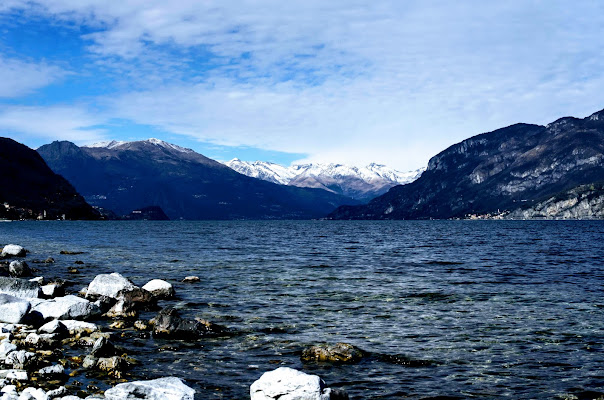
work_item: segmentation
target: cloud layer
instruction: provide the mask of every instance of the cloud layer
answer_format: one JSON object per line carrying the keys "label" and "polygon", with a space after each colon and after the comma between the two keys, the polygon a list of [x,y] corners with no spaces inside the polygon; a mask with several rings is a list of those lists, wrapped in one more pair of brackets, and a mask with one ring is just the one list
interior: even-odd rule
{"label": "cloud layer", "polygon": [[[604,22],[604,7],[596,2],[577,1],[570,8],[567,2],[513,1],[508,2],[382,1],[181,1],[170,4],[164,1],[45,0],[42,4],[10,0],[0,11],[77,27],[72,33],[81,37],[88,64],[116,87],[116,92],[87,102],[92,108],[85,108],[76,96],[73,103],[55,105],[55,111],[78,104],[73,122],[54,125],[51,131],[64,138],[82,135],[102,136],[102,131],[81,129],[119,118],[210,143],[228,146],[248,146],[308,155],[308,159],[362,164],[377,160],[405,170],[420,167],[431,155],[466,137],[516,122],[546,123],[564,115],[584,116],[604,107],[604,38],[600,32]],[[31,85],[0,86],[0,96],[17,96],[59,79],[59,71],[42,63],[30,67]],[[0,113],[0,126],[21,129],[13,108]],[[22,129],[32,134],[35,130],[25,122]]]}

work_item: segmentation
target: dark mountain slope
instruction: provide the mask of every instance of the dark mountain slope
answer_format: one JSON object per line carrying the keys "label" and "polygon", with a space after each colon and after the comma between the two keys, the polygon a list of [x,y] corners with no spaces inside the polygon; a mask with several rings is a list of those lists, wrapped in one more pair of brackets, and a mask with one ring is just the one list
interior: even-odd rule
{"label": "dark mountain slope", "polygon": [[295,219],[320,217],[332,211],[339,205],[356,203],[350,199],[317,189],[305,189],[278,185],[242,175],[219,163],[190,150],[157,140],[152,139],[144,141],[124,143],[115,142],[96,147],[80,147],[68,142],[55,142],[37,149],[53,170],[64,175],[85,197],[90,203],[113,211],[121,215],[128,214],[135,209],[151,205],[161,207],[171,219]]}
{"label": "dark mountain slope", "polygon": [[0,138],[0,176],[2,180],[0,187],[0,204],[7,203],[10,208],[0,207],[0,215],[10,218],[24,217],[29,218],[35,218],[46,211],[46,218],[51,219],[62,217],[64,213],[67,219],[98,219],[99,215],[76,191],[63,177],[54,173],[47,165],[37,152],[9,138]]}
{"label": "dark mountain slope", "polygon": [[470,214],[484,214],[516,209],[522,205],[526,206],[577,186],[604,180],[604,110],[583,119],[568,117],[560,119],[546,126],[519,124],[476,136],[454,145],[429,160],[428,168],[418,180],[410,184],[395,187],[385,194],[373,200],[367,206],[341,207],[329,216],[335,219],[415,219],[464,217]]}

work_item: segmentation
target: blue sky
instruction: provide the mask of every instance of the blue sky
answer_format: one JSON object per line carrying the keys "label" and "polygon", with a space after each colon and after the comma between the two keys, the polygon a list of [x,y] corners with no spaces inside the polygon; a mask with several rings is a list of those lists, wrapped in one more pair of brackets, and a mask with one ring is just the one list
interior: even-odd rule
{"label": "blue sky", "polygon": [[424,166],[432,155],[467,137],[518,122],[545,124],[565,115],[583,117],[604,108],[604,3],[593,1],[474,1],[346,0],[231,1],[55,0],[35,1],[3,0],[0,6],[0,134],[34,147],[56,140],[69,140],[82,144],[105,140],[136,140],[155,137],[190,148],[216,159],[268,160],[285,164],[296,161],[338,162],[357,165],[378,162],[406,171]]}

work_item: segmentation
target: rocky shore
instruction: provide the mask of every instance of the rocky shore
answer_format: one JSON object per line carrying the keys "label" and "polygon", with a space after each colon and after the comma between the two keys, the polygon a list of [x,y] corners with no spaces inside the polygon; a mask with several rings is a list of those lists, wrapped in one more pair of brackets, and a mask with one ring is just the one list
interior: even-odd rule
{"label": "rocky shore", "polygon": [[[141,337],[151,337],[177,341],[192,341],[207,337],[228,337],[234,334],[228,328],[203,319],[186,319],[173,307],[162,307],[162,300],[173,298],[177,290],[168,282],[154,278],[140,287],[119,273],[99,274],[85,287],[75,293],[70,293],[64,279],[38,276],[37,271],[26,262],[28,252],[22,246],[10,244],[2,249],[0,265],[0,400],[97,399],[135,399],[192,400],[196,392],[178,377],[170,376],[147,380],[133,380],[129,372],[132,367],[148,361],[128,354],[125,348],[120,345],[121,339],[120,329],[128,327]],[[251,400],[286,399],[336,400],[349,398],[345,392],[328,388],[320,377],[285,367],[263,373],[250,387]],[[324,345],[311,348],[304,352],[302,359],[341,363],[358,362],[365,354],[347,343],[333,346]],[[37,264],[52,264],[54,259],[49,257],[44,260],[30,261]],[[156,315],[148,320],[139,317],[142,312],[152,312]],[[183,285],[200,279],[189,275],[183,279]],[[65,250],[62,254],[76,254]],[[109,387],[102,391],[99,386]]]}

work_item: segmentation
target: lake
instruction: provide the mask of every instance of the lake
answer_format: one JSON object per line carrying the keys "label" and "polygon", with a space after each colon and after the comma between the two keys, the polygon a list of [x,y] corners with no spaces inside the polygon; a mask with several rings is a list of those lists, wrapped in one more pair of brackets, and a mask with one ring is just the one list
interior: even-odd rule
{"label": "lake", "polygon": [[[181,342],[140,337],[128,329],[117,342],[142,363],[131,371],[133,377],[151,378],[172,375],[182,378],[197,391],[197,399],[249,399],[249,385],[264,372],[285,365],[321,376],[330,387],[346,389],[352,399],[503,398],[526,399],[596,398],[604,393],[604,221],[264,221],[184,222],[122,221],[94,222],[42,221],[0,223],[0,244],[18,243],[31,251],[26,260],[54,258],[55,264],[32,264],[44,277],[61,277],[74,282],[69,289],[75,293],[100,273],[119,272],[141,286],[154,277],[172,282],[179,297],[160,304],[177,306],[185,316],[204,318],[233,329],[233,337]],[[300,362],[300,353],[310,344],[348,342],[369,353],[358,365],[336,365]],[[181,283],[188,274],[201,277],[199,283]],[[83,251],[78,255],[59,255],[60,250]],[[68,274],[67,269],[76,266],[80,274]],[[154,312],[141,315],[150,319]]]}

